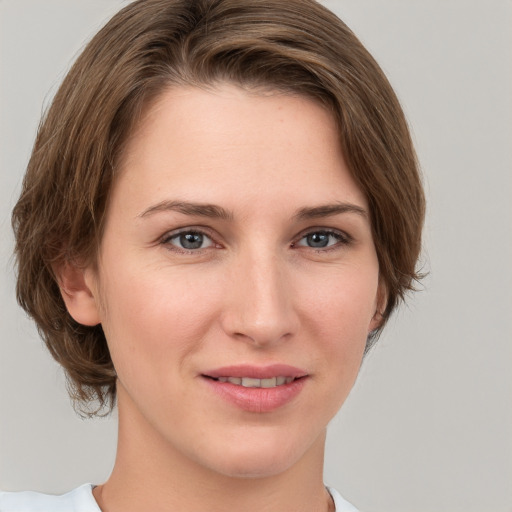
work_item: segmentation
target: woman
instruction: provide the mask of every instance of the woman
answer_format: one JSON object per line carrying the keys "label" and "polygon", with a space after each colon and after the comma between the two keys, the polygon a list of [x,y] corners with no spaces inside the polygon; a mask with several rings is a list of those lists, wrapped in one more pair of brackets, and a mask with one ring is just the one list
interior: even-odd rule
{"label": "woman", "polygon": [[322,470],[326,426],[350,392],[363,356],[415,279],[424,210],[423,192],[405,119],[394,93],[376,63],[339,18],[311,0],[134,1],[115,16],[88,45],[64,81],[40,129],[13,219],[17,239],[18,300],[35,320],[54,358],[65,367],[78,408],[92,415],[117,405],[119,412],[119,450],[111,477],[102,485],[81,487],[63,497],[5,493],[0,499],[0,510],[236,510],[355,510],[334,490],[323,487]]}

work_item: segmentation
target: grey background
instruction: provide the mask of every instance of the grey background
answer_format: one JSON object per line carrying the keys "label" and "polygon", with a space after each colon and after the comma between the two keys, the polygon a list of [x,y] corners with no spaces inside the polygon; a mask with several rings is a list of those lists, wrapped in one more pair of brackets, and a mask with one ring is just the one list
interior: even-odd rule
{"label": "grey background", "polygon": [[[329,428],[325,479],[365,512],[512,511],[512,207],[512,98],[512,1],[440,0],[418,1],[392,0],[325,0],[326,4],[348,23],[382,65],[396,89],[410,121],[425,176],[429,204],[423,261],[430,273],[421,292],[396,314],[374,351],[368,357],[348,402]],[[15,202],[42,108],[46,105],[82,44],[125,2],[110,0],[0,0],[0,488],[7,490],[31,489],[58,494],[86,481],[98,483],[107,478],[115,455],[116,419],[82,421],[72,412],[60,370],[45,352],[33,326],[15,304],[9,212]]]}

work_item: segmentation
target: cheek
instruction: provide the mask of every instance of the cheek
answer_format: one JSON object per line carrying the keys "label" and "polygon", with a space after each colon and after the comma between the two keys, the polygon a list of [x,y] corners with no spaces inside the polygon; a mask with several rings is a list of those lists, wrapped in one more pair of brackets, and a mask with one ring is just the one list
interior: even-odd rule
{"label": "cheek", "polygon": [[105,285],[102,293],[105,304],[105,311],[102,323],[114,363],[119,375],[125,373],[134,374],[154,369],[169,362],[170,359],[179,363],[186,355],[199,350],[201,341],[215,319],[219,308],[218,299],[210,290],[211,286],[200,286],[199,280],[189,280],[185,272],[177,272],[172,275],[168,272],[139,271],[125,273],[118,271],[114,278],[105,279]]}
{"label": "cheek", "polygon": [[308,335],[303,342],[308,343],[312,338],[317,340],[316,349],[320,348],[322,366],[325,370],[325,375],[332,379],[342,394],[344,389],[350,389],[358,373],[377,304],[378,272],[372,267],[367,267],[366,272],[354,272],[341,271],[326,278],[321,282],[322,286],[314,286],[303,284],[301,296],[303,326]]}
{"label": "cheek", "polygon": [[296,289],[297,295],[303,311],[309,322],[314,323],[321,333],[326,334],[321,338],[332,339],[342,337],[350,339],[357,338],[362,336],[366,339],[377,305],[378,279],[378,271],[374,268],[370,266],[364,268],[340,268],[316,279],[302,279]]}

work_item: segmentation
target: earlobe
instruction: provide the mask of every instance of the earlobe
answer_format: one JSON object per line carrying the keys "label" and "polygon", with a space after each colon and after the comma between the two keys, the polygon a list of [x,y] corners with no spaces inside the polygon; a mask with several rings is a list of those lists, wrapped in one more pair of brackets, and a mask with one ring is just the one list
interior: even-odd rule
{"label": "earlobe", "polygon": [[70,262],[65,262],[54,270],[63,300],[69,313],[75,321],[83,325],[90,326],[98,325],[101,321],[99,313],[98,300],[95,293],[87,279],[91,271],[86,268],[79,267]]}
{"label": "earlobe", "polygon": [[384,282],[380,281],[378,288],[376,300],[376,307],[375,312],[370,322],[368,330],[369,333],[374,331],[380,328],[383,324],[385,319],[383,315],[386,309],[388,295],[386,286]]}
{"label": "earlobe", "polygon": [[370,333],[380,328],[383,323],[384,318],[380,310],[377,309],[374,314],[368,328],[368,333]]}

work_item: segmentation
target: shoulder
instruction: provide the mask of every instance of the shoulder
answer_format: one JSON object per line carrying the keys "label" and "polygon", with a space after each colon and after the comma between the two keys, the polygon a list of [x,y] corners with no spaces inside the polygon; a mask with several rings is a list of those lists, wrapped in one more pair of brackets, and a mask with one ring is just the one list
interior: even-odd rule
{"label": "shoulder", "polygon": [[341,496],[335,489],[331,487],[327,487],[328,492],[329,492],[333,499],[335,504],[335,512],[358,512],[358,510],[350,503]]}
{"label": "shoulder", "polygon": [[85,484],[68,493],[58,496],[29,491],[17,492],[0,492],[0,512],[101,512],[93,496],[92,491],[93,486],[90,484]]}

